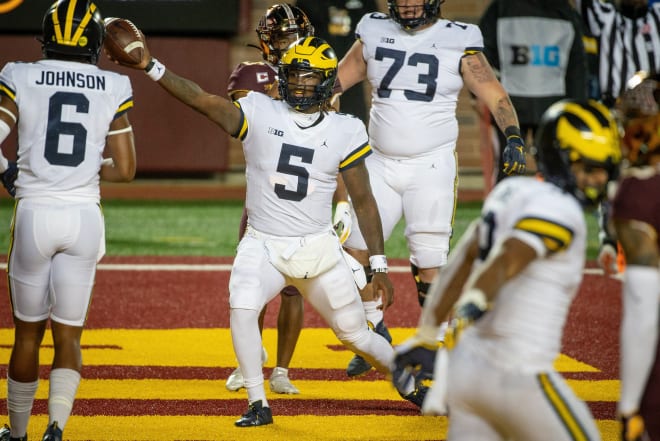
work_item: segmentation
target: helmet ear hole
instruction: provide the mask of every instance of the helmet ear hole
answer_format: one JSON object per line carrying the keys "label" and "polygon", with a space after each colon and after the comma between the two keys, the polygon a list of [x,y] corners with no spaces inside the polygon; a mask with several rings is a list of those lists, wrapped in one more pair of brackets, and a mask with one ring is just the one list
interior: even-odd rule
{"label": "helmet ear hole", "polygon": [[97,63],[105,35],[105,27],[99,10],[95,4],[88,0],[56,0],[44,15],[42,22],[42,50],[46,58],[60,58],[84,61],[93,64]]}

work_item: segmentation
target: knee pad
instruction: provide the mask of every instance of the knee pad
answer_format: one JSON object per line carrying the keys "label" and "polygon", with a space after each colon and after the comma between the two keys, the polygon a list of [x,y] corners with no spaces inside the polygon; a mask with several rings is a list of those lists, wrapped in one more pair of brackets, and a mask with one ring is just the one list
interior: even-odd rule
{"label": "knee pad", "polygon": [[345,311],[337,314],[334,321],[334,331],[338,339],[344,343],[352,346],[355,341],[360,335],[361,331],[366,327],[366,322],[363,315],[352,311]]}
{"label": "knee pad", "polygon": [[420,280],[418,267],[411,262],[411,271],[416,284],[417,289],[418,293],[418,299],[420,306],[424,306],[424,303],[431,284],[432,283],[423,282]]}

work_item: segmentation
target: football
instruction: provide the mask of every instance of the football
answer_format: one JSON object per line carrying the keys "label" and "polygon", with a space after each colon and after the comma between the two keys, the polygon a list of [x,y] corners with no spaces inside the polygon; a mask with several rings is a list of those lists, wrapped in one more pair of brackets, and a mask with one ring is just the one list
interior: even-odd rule
{"label": "football", "polygon": [[105,22],[106,35],[104,41],[104,48],[109,57],[120,64],[131,66],[139,64],[142,60],[145,48],[144,39],[138,28],[130,21],[126,19],[113,17],[105,18]]}

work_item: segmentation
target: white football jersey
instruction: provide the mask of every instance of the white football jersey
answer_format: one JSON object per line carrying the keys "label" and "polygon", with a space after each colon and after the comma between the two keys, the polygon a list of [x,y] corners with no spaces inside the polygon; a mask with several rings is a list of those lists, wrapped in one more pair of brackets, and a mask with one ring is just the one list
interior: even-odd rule
{"label": "white football jersey", "polygon": [[[480,243],[481,257],[509,237],[518,238],[535,249],[539,257],[532,262],[519,274],[502,287],[489,311],[469,329],[465,332],[463,341],[473,343],[484,355],[498,364],[520,369],[549,370],[560,350],[562,333],[571,303],[581,283],[585,257],[587,231],[582,208],[574,197],[550,183],[540,181],[530,177],[511,177],[502,181],[488,197],[484,203],[480,228]],[[476,335],[478,342],[471,341]]]}
{"label": "white football jersey", "polygon": [[372,105],[370,113],[369,128],[370,141],[373,149],[391,157],[404,158],[419,156],[440,148],[455,148],[458,132],[458,123],[455,115],[459,92],[464,85],[460,72],[461,59],[465,54],[483,51],[483,39],[478,26],[440,19],[429,28],[409,33],[404,30],[386,14],[371,13],[364,16],[357,25],[356,34],[363,44],[363,57],[367,64],[367,76],[372,87]]}
{"label": "white football jersey", "polygon": [[15,100],[19,110],[18,131],[18,161],[19,173],[16,183],[16,198],[35,197],[54,197],[85,200],[100,198],[99,174],[109,126],[113,120],[133,107],[132,89],[128,76],[104,70],[90,64],[57,60],[42,60],[32,63],[8,63],[0,74],[0,92]]}
{"label": "white football jersey", "polygon": [[273,99],[261,93],[250,92],[247,96],[238,100],[243,116],[242,130],[237,136],[242,139],[246,165],[247,190],[246,205],[250,225],[260,232],[278,236],[300,236],[317,233],[329,228],[332,217],[332,198],[336,188],[336,180],[338,172],[355,165],[371,153],[365,126],[359,119],[351,115],[332,112],[325,113],[321,121],[308,128],[302,129],[293,120],[294,111],[283,101]]}

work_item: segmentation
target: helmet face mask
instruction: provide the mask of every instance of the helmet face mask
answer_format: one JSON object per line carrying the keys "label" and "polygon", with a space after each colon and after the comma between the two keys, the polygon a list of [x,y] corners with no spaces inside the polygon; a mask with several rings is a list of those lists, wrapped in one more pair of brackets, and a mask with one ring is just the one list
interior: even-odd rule
{"label": "helmet face mask", "polygon": [[314,35],[314,29],[305,13],[300,8],[284,3],[271,6],[260,20],[256,29],[259,40],[259,45],[262,52],[262,56],[265,60],[274,65],[278,64],[280,58],[283,51],[293,42],[301,38]]}
{"label": "helmet face mask", "polygon": [[97,63],[105,35],[105,28],[101,14],[95,4],[87,0],[57,0],[45,13],[42,24],[43,35],[42,46],[42,52],[46,58],[59,58],[84,61],[93,64]]}
{"label": "helmet face mask", "polygon": [[643,72],[639,72],[628,81],[627,88],[618,103],[618,109],[623,121],[624,131],[623,144],[622,148],[627,165],[635,167],[642,167],[650,164],[654,156],[660,156],[660,75],[654,75]]}
{"label": "helmet face mask", "polygon": [[279,94],[295,110],[304,111],[314,106],[321,106],[331,97],[337,75],[337,57],[334,51],[327,42],[317,37],[305,37],[291,44],[283,55],[279,65]]}
{"label": "helmet face mask", "polygon": [[583,102],[564,100],[554,104],[544,113],[536,133],[535,143],[538,150],[538,166],[545,180],[572,194],[586,208],[595,208],[605,195],[607,182],[614,180],[618,174],[618,167],[621,157],[618,125],[613,116],[605,106],[595,101]]}
{"label": "helmet face mask", "polygon": [[413,30],[419,27],[432,22],[436,20],[440,12],[440,6],[445,0],[409,0],[409,3],[416,2],[407,6],[397,5],[397,0],[388,0],[388,8],[390,17],[401,26],[404,30]]}

